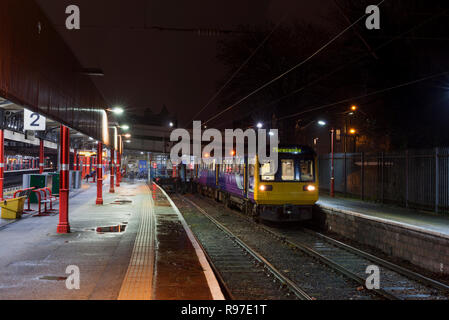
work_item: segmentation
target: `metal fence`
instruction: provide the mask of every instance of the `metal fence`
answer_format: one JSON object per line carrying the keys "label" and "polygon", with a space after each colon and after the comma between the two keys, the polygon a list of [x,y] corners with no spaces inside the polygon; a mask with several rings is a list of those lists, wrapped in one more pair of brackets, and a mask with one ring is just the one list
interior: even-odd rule
{"label": "metal fence", "polygon": [[[437,148],[422,150],[411,150],[400,152],[376,153],[356,153],[334,154],[334,162],[335,192],[340,195],[385,203],[395,204],[410,208],[430,210],[440,213],[449,213],[449,148]],[[321,190],[330,190],[331,155],[325,155],[319,157],[319,178]]]}

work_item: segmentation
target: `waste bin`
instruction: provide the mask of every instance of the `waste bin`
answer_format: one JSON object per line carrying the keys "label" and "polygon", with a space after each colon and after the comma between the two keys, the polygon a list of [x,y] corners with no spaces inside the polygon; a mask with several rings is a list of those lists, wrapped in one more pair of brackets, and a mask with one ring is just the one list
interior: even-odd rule
{"label": "waste bin", "polygon": [[27,197],[25,196],[26,197],[21,197],[10,199],[4,200],[4,201],[0,203],[1,209],[1,218],[4,219],[16,219],[21,218],[23,212],[24,206],[25,201]]}

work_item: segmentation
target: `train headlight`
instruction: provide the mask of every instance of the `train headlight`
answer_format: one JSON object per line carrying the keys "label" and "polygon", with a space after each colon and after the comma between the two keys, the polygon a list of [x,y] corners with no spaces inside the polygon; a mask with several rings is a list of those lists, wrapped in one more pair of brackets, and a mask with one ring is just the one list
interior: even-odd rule
{"label": "train headlight", "polygon": [[261,185],[259,188],[260,191],[272,191],[273,189],[272,185]]}
{"label": "train headlight", "polygon": [[304,191],[307,191],[312,192],[316,190],[316,187],[313,185],[308,185],[304,186]]}

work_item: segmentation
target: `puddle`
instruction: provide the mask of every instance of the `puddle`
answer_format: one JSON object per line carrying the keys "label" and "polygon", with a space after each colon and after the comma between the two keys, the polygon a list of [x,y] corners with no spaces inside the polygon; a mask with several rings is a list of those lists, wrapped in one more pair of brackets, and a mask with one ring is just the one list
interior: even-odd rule
{"label": "puddle", "polygon": [[63,281],[67,279],[67,276],[43,276],[39,278],[39,280],[43,280],[56,281]]}
{"label": "puddle", "polygon": [[124,232],[127,226],[127,224],[120,224],[122,225],[104,227],[98,227],[96,228],[96,232],[101,233],[109,233],[113,232],[117,233]]}

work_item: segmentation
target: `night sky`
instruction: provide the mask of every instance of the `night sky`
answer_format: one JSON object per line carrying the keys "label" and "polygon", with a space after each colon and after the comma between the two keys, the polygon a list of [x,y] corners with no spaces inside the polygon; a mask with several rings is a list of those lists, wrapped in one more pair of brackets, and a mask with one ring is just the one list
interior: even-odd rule
{"label": "night sky", "polygon": [[[108,104],[125,106],[130,114],[142,114],[147,107],[157,114],[164,105],[178,120],[178,126],[190,128],[190,121],[271,30],[282,19],[281,26],[216,100],[194,120],[207,120],[254,90],[308,57],[347,27],[365,14],[365,7],[373,3],[369,0],[273,1],[265,0],[197,1],[177,1],[36,0],[85,68],[101,68],[106,76],[93,78]],[[358,96],[449,70],[449,4],[444,0],[427,1],[423,0],[385,0],[381,7],[381,30],[367,31],[364,19],[324,50],[301,67],[210,123],[214,127],[249,126],[260,120],[267,122],[315,107]],[[377,95],[351,101],[299,117],[290,118],[275,126],[282,130],[283,139],[296,137],[298,127],[324,116],[334,120],[353,103],[361,106],[360,118],[357,124],[360,134],[370,138],[373,146],[383,144],[392,148],[425,147],[432,145],[449,145],[446,119],[449,113],[447,88],[449,79],[447,75]],[[81,12],[81,30],[68,31],[65,27],[65,7],[71,4],[79,5]],[[200,36],[195,32],[181,31],[189,29],[246,30],[246,35],[232,34],[216,36]],[[308,86],[303,92],[269,106],[271,102],[303,86]],[[375,137],[389,136],[388,143],[376,142]],[[155,30],[154,26],[165,30]],[[179,31],[166,30],[175,28]]]}
{"label": "night sky", "polygon": [[[216,59],[217,49],[217,41],[229,36],[212,37],[202,36],[191,33],[164,31],[144,30],[144,25],[177,28],[234,29],[241,25],[255,25],[278,21],[286,12],[290,13],[286,20],[297,20],[326,25],[326,15],[329,8],[335,9],[330,0],[310,1],[229,0],[225,1],[173,0],[163,1],[129,0],[77,0],[37,0],[84,67],[102,68],[105,74],[105,78],[94,78],[95,82],[109,104],[120,104],[138,112],[148,107],[158,113],[164,103],[170,112],[178,115],[180,122],[189,121],[193,114],[204,106],[217,89],[217,82],[223,78],[226,70]],[[71,4],[79,5],[81,12],[81,31],[69,31],[64,28],[66,18],[65,7]],[[206,111],[201,118],[205,119],[216,112],[218,106],[213,104]]]}

